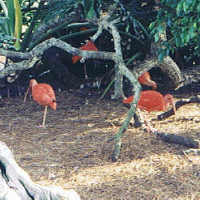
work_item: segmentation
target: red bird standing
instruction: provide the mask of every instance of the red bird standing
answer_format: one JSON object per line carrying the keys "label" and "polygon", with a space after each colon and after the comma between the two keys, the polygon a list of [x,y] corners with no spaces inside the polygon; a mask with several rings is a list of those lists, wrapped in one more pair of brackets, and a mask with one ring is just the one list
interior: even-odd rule
{"label": "red bird standing", "polygon": [[138,79],[139,82],[144,85],[150,86],[154,89],[158,88],[157,87],[156,81],[155,83],[153,80],[152,80],[149,72],[144,72]]}
{"label": "red bird standing", "polygon": [[[88,40],[86,44],[85,44],[78,49],[82,50],[94,51],[98,51],[98,50],[92,41]],[[83,57],[79,56],[76,55],[72,57],[72,63],[74,64],[79,61],[79,60]]]}
{"label": "red bird standing", "polygon": [[[141,91],[139,102],[138,100],[138,108],[142,110],[150,112],[155,111],[166,111],[170,104],[171,105],[173,106],[174,113],[176,113],[176,108],[174,102],[173,96],[169,94],[167,94],[164,96],[160,93],[156,91],[152,90]],[[123,100],[123,103],[127,104],[131,103],[134,99],[134,96],[131,96],[126,99]],[[146,122],[149,129],[147,129],[153,132],[155,131],[149,124],[147,120],[143,117],[145,122]]]}
{"label": "red bird standing", "polygon": [[29,87],[26,93],[24,98],[24,102],[26,101],[26,97],[28,93],[29,89],[30,88],[32,92],[32,96],[35,101],[41,105],[46,107],[45,108],[43,118],[42,127],[45,127],[45,125],[47,110],[48,106],[49,106],[54,110],[56,110],[56,105],[57,107],[55,94],[53,89],[49,84],[43,83],[36,83],[38,82],[34,79],[31,79],[29,85]]}

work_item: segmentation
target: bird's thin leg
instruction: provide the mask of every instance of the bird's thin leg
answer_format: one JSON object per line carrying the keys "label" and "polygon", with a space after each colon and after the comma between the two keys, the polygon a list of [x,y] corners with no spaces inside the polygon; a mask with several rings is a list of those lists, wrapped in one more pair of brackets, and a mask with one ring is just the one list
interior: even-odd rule
{"label": "bird's thin leg", "polygon": [[140,117],[143,121],[143,122],[145,125],[148,133],[153,132],[151,133],[157,132],[157,129],[153,128],[150,122],[146,117],[146,115],[143,115],[141,111],[139,110],[141,109],[138,109],[138,113]]}
{"label": "bird's thin leg", "polygon": [[45,124],[47,111],[48,106],[45,106],[44,115],[43,116],[43,120],[42,127],[45,127]]}
{"label": "bird's thin leg", "polygon": [[7,87],[7,97],[9,100],[10,96],[10,87]]}
{"label": "bird's thin leg", "polygon": [[29,86],[25,94],[24,98],[24,102],[25,104],[26,100],[29,90]]}
{"label": "bird's thin leg", "polygon": [[88,78],[86,66],[86,63],[84,63],[84,72],[85,78],[87,81]]}
{"label": "bird's thin leg", "polygon": [[172,105],[174,113],[175,121],[177,120],[176,113],[176,107],[174,102],[172,102]]}
{"label": "bird's thin leg", "polygon": [[139,117],[143,126],[143,128],[146,128],[149,133],[149,127],[147,125],[145,116],[144,116],[139,108],[136,110],[138,111]]}

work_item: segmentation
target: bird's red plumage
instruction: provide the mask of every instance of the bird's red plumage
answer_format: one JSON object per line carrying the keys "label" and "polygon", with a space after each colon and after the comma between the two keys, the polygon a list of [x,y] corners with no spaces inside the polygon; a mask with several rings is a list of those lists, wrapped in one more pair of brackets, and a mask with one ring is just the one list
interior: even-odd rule
{"label": "bird's red plumage", "polygon": [[[149,112],[154,111],[165,111],[167,108],[167,102],[165,100],[164,96],[160,93],[156,91],[152,90],[145,90],[147,91],[142,91],[140,95],[140,98],[138,102],[138,106],[141,110],[145,110]],[[123,100],[123,103],[128,104],[132,102],[134,98],[135,97],[131,96],[126,99]]]}
{"label": "bird's red plumage", "polygon": [[45,106],[49,106],[53,109],[56,110],[56,99],[55,94],[53,88],[49,85],[45,83],[41,83],[37,84],[33,86],[32,87],[32,95],[34,100],[41,105]]}
{"label": "bird's red plumage", "polygon": [[[166,111],[167,107],[171,104],[173,106],[174,114],[176,113],[176,105],[175,107],[173,96],[169,94],[167,94],[164,96],[160,93],[156,91],[152,90],[145,90],[147,91],[142,91],[140,94],[140,98],[137,105],[139,109],[149,111],[147,112],[156,111]],[[150,131],[153,132],[157,131],[157,130],[153,128],[149,122],[148,123],[147,119],[144,119],[144,121],[147,127],[147,131],[150,132]],[[131,96],[126,99],[123,100],[123,103],[130,103],[134,100],[134,96]],[[140,114],[141,118],[143,116],[141,112]]]}
{"label": "bird's red plumage", "polygon": [[149,73],[150,72],[144,72],[138,79],[138,81],[142,84],[146,82],[147,80],[151,79],[151,77]]}
{"label": "bird's red plumage", "polygon": [[156,90],[157,86],[156,82],[155,82],[152,80],[150,75],[149,72],[144,72],[138,79],[138,80],[141,84],[153,87],[154,90],[155,88]]}
{"label": "bird's red plumage", "polygon": [[[89,40],[87,43],[79,48],[81,50],[95,51],[99,51],[98,50],[92,41]],[[79,61],[79,60],[83,57],[79,56],[76,55],[72,57],[72,63],[74,64]]]}

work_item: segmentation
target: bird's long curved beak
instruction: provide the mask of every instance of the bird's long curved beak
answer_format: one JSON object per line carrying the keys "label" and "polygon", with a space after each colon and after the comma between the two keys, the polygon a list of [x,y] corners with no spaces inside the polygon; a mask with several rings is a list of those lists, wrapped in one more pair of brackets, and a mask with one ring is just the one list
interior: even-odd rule
{"label": "bird's long curved beak", "polygon": [[157,85],[156,82],[150,79],[148,79],[144,84],[153,88],[154,90],[157,89]]}
{"label": "bird's long curved beak", "polygon": [[29,86],[25,94],[24,98],[24,102],[25,104],[26,100],[29,90]]}

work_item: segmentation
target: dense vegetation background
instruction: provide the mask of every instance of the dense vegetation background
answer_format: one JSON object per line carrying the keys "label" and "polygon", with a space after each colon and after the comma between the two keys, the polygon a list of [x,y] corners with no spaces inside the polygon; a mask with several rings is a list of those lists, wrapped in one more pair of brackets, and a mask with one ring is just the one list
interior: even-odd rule
{"label": "dense vegetation background", "polygon": [[[98,29],[98,21],[103,12],[108,14],[113,7],[111,20],[118,19],[116,25],[121,37],[122,52],[124,61],[129,69],[133,69],[137,64],[146,59],[151,52],[151,46],[152,42],[160,43],[160,47],[157,55],[160,61],[165,56],[170,55],[176,62],[180,68],[193,66],[199,64],[199,19],[200,3],[196,0],[154,0],[148,0],[144,1],[130,0],[113,1],[105,0],[66,0],[52,1],[44,0],[40,1],[32,0],[1,0],[0,16],[0,35],[1,55],[7,55],[7,59],[12,63],[19,63],[26,58],[13,54],[6,54],[4,50],[21,52],[24,53],[29,52],[42,42],[53,37],[68,43],[73,47],[79,48],[88,39],[94,35]],[[18,65],[13,67],[9,72],[4,74],[2,72],[1,77],[7,76],[14,72],[20,72],[20,81],[26,81],[32,77],[39,79],[39,81],[49,81],[58,87],[63,89],[80,86],[81,82],[85,81],[85,75],[86,71],[89,80],[101,80],[101,86],[107,87],[114,75],[113,62],[108,60],[87,59],[84,66],[82,62],[72,63],[72,54],[56,47],[51,47],[43,52],[41,59],[26,70],[22,70]],[[103,51],[114,52],[114,47],[112,35],[109,32],[104,30],[100,36],[94,42],[99,51]],[[163,41],[159,42],[161,34],[166,34],[167,39]],[[69,78],[69,73],[72,73]]]}

